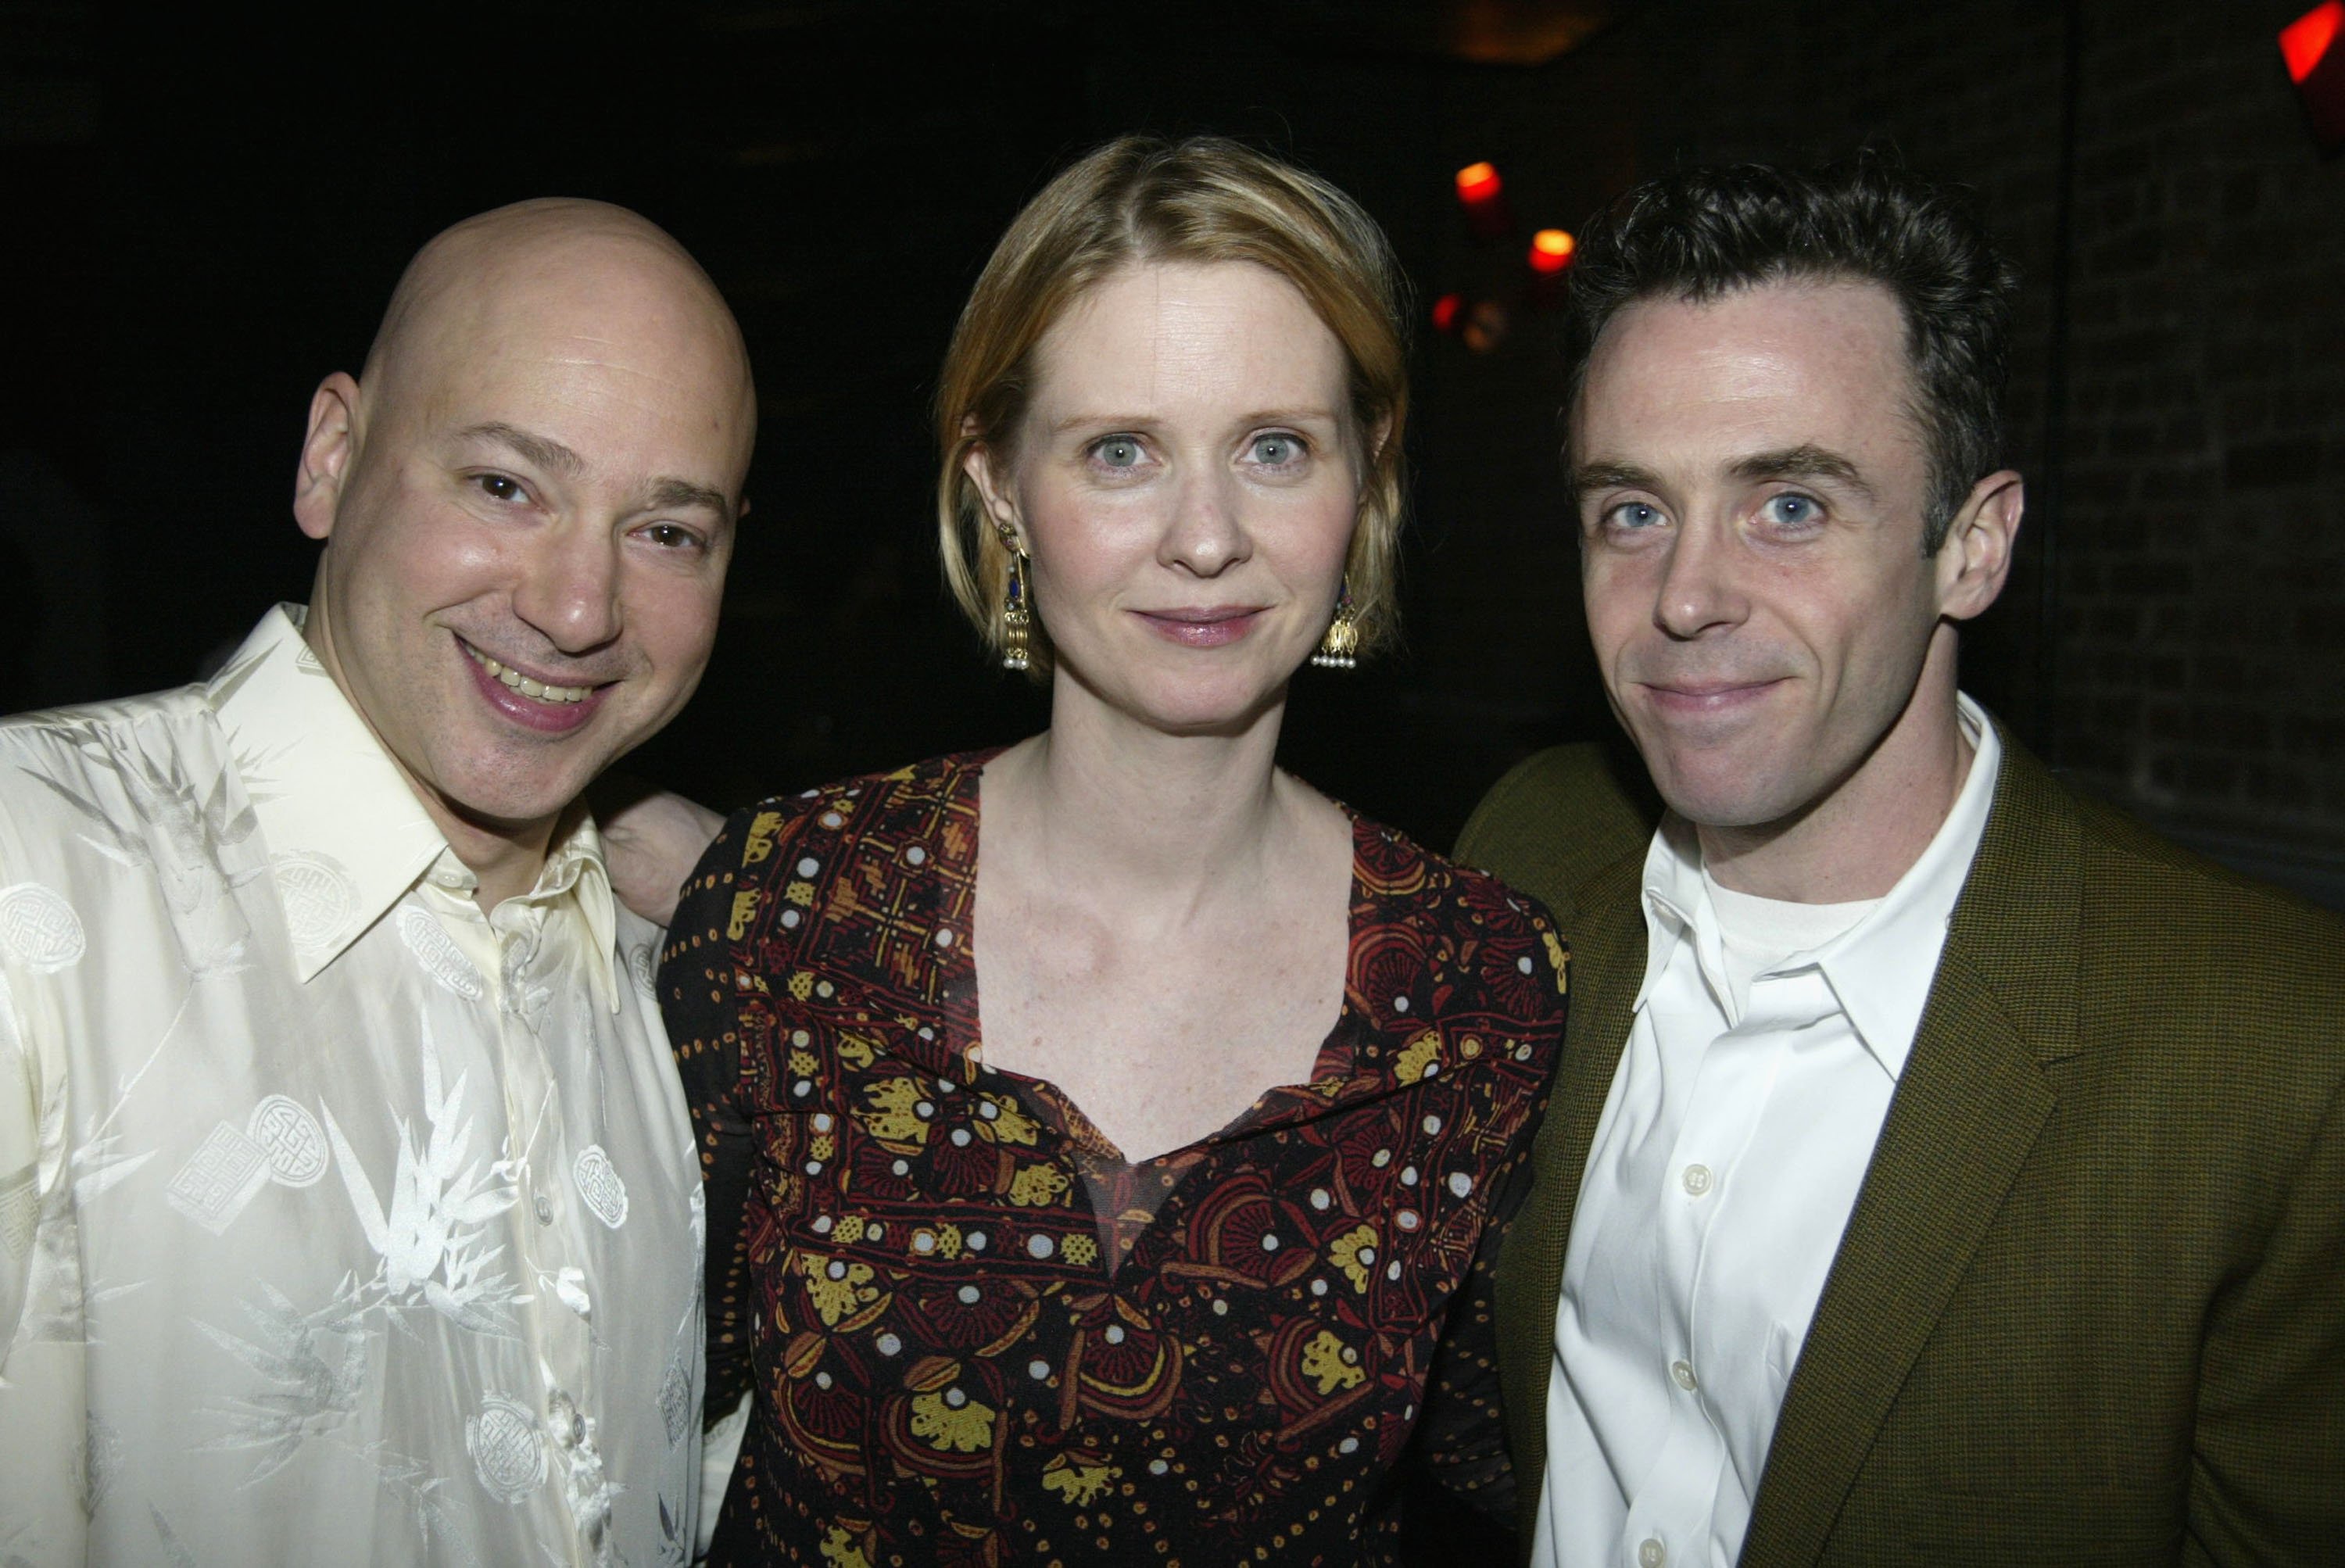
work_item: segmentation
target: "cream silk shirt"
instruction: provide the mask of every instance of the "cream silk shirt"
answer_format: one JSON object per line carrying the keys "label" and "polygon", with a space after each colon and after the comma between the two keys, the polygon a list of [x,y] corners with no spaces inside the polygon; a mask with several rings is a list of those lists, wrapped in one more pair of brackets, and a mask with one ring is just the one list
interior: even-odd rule
{"label": "cream silk shirt", "polygon": [[562,835],[534,890],[482,915],[468,872],[309,648],[291,606],[274,611],[208,686],[0,723],[0,1563],[681,1563],[690,1555],[698,1484],[703,1201],[688,1122],[652,992],[655,930],[614,904],[591,820]]}
{"label": "cream silk shirt", "polygon": [[[1926,1003],[1951,916],[1985,825],[2000,760],[1999,743],[1981,711],[1964,697],[1960,719],[1976,754],[1950,814],[1923,854],[1883,898],[1821,945],[1735,976],[1690,825],[1671,817],[1656,835],[1643,873],[1650,957],[1631,1029],[1594,1137],[1567,1249],[1547,1416],[1548,1456],[1532,1562],[1545,1568],[1731,1566],[1741,1547],[1780,1406]],[[1739,924],[1761,902],[1735,899]]]}

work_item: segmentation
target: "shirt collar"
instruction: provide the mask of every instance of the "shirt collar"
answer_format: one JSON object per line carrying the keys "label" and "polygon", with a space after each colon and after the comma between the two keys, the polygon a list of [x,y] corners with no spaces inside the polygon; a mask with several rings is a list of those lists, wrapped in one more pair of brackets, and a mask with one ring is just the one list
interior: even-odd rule
{"label": "shirt collar", "polygon": [[[1957,718],[1974,752],[1968,774],[1948,815],[1922,854],[1868,915],[1812,955],[1869,1053],[1893,1079],[1901,1074],[1926,1003],[1947,926],[1985,830],[2001,760],[2000,741],[1983,710],[1966,695],[1957,694]],[[1704,968],[1723,974],[1723,954],[1707,950],[1718,943],[1716,918],[1709,912],[1698,835],[1691,825],[1671,812],[1656,832],[1645,866],[1643,890],[1649,935],[1648,964],[1636,1003],[1640,1009],[1683,941],[1702,942]]]}
{"label": "shirt collar", "polygon": [[[281,604],[269,612],[205,688],[269,849],[272,874],[292,940],[297,975],[304,984],[329,965],[428,871],[439,885],[470,897],[478,881],[456,856],[403,776],[302,636],[305,607]],[[565,817],[530,900],[574,896],[589,931],[598,987],[613,1011],[619,1005],[613,955],[616,918],[598,831],[582,803]]]}

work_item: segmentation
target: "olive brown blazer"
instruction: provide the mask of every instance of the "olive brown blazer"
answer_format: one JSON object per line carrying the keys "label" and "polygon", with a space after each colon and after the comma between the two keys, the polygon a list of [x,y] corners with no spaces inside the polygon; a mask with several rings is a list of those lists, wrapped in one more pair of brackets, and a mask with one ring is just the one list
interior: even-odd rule
{"label": "olive brown blazer", "polygon": [[[1741,1559],[1745,1564],[2345,1563],[2345,921],[2228,874],[2066,790],[2007,736],[1989,823],[1954,916],[1923,1020],[1780,1412]],[[1525,1553],[1538,1512],[1557,1300],[1577,1190],[1642,980],[1647,950],[1637,804],[1584,746],[1539,754],[1501,780],[1468,823],[1458,854],[1549,903],[1570,941],[1571,1010],[1566,1049],[1533,1156],[1530,1191],[1500,1255],[1497,1290],[1499,1365]]]}

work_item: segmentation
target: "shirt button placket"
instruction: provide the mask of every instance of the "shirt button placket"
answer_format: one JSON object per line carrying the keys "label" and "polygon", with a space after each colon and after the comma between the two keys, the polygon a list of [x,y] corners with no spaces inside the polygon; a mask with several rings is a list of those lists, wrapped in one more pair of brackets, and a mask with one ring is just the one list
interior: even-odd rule
{"label": "shirt button placket", "polygon": [[1639,1544],[1636,1550],[1636,1561],[1639,1568],[1665,1568],[1669,1555],[1664,1543],[1659,1537],[1649,1537]]}

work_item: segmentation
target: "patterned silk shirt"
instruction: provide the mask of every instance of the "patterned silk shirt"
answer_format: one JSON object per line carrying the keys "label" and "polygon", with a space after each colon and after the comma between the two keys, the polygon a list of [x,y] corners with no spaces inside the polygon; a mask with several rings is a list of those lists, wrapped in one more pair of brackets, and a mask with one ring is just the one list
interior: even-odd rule
{"label": "patterned silk shirt", "polygon": [[1503,1472],[1484,1286],[1494,1219],[1523,1156],[1561,1037],[1565,956],[1544,912],[1487,877],[1447,865],[1386,829],[1356,821],[1345,999],[1308,1084],[1271,1088],[1232,1125],[1184,1149],[1130,1165],[1053,1084],[984,1066],[972,932],[981,759],[947,759],[742,812],[711,847],[677,911],[661,977],[673,1040],[701,1128],[711,1207],[711,1403],[726,1410],[754,1385],[755,1415],[716,1535],[714,1560],[858,1568],[994,1568],[1001,1563],[1343,1566],[1390,1562],[1398,1524],[1392,1478],[1406,1452],[1459,1492],[1485,1488]]}
{"label": "patterned silk shirt", "polygon": [[472,879],[305,642],[293,606],[274,611],[208,686],[0,722],[0,1563],[675,1563],[689,1556],[698,1490],[702,1200],[688,1119],[651,996],[653,929],[614,905],[591,820],[567,824],[534,890],[482,915]]}

